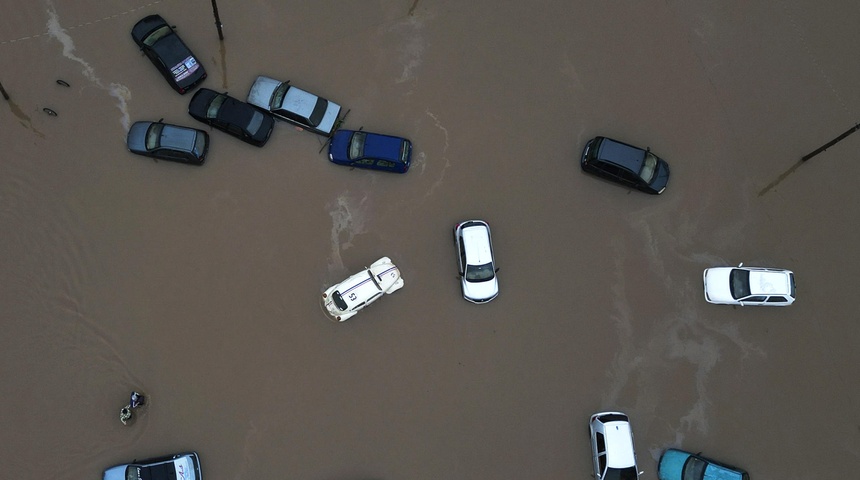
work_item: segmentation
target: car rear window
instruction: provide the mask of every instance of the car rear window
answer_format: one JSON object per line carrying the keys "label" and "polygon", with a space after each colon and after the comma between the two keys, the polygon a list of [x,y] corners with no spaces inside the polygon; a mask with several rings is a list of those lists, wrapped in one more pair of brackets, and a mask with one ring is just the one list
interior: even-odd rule
{"label": "car rear window", "polygon": [[319,97],[318,100],[310,117],[309,121],[312,126],[318,126],[322,120],[325,114],[328,105],[328,101]]}
{"label": "car rear window", "polygon": [[619,414],[606,414],[608,415],[603,415],[597,418],[603,423],[606,423],[616,421],[620,421],[627,422],[629,418],[625,415]]}

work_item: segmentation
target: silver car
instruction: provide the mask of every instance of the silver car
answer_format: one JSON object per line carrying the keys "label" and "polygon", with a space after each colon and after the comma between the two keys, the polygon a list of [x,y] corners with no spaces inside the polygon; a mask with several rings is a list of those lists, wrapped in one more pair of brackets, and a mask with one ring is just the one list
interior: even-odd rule
{"label": "silver car", "polygon": [[127,147],[133,153],[154,158],[199,166],[203,164],[209,147],[209,137],[206,131],[159,122],[140,121],[133,124],[130,129],[127,136]]}
{"label": "silver car", "polygon": [[248,103],[266,111],[270,111],[275,117],[321,135],[330,136],[335,128],[341,109],[340,105],[293,86],[288,81],[284,82],[260,75],[253,84],[247,98]]}

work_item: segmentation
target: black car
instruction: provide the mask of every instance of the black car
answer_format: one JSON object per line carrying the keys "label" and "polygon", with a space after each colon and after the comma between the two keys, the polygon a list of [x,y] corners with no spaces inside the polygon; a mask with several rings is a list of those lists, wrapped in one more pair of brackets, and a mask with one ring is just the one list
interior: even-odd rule
{"label": "black car", "polygon": [[133,28],[131,34],[135,42],[151,61],[165,78],[174,90],[182,94],[188,92],[205,79],[207,75],[204,69],[195,56],[179,37],[160,15],[150,15],[137,22]]}
{"label": "black car", "polygon": [[584,171],[631,188],[637,189],[650,194],[661,194],[667,186],[670,173],[669,165],[662,159],[650,152],[650,149],[643,149],[612,139],[598,136],[587,143],[583,151],[581,159],[581,166]]}
{"label": "black car", "polygon": [[154,158],[200,166],[204,163],[209,144],[209,136],[205,131],[159,122],[140,121],[133,124],[129,131],[127,138],[127,146],[130,151],[137,154]]}
{"label": "black car", "polygon": [[189,105],[188,111],[191,116],[200,121],[208,124],[255,146],[262,147],[268,140],[275,124],[274,117],[244,102],[238,100],[224,93],[219,93],[210,89],[202,88],[194,94]]}

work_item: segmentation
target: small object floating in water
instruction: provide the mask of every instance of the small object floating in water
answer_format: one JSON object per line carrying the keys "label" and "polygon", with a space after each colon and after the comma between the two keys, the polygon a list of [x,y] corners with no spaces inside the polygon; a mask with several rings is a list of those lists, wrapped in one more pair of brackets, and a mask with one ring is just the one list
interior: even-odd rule
{"label": "small object floating in water", "polygon": [[69,83],[66,82],[66,81],[59,79],[55,81],[58,84],[65,87],[70,87]]}
{"label": "small object floating in water", "polygon": [[49,108],[46,107],[42,110],[46,113],[51,116],[55,116],[55,117],[59,114],[53,110]]}

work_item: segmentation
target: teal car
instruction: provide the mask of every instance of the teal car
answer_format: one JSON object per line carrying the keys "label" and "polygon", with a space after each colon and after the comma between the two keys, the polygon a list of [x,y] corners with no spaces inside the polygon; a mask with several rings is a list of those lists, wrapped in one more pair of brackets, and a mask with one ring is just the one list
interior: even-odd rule
{"label": "teal car", "polygon": [[742,469],[717,462],[699,455],[675,449],[668,449],[661,456],[658,466],[658,476],[660,480],[749,480],[749,474]]}

